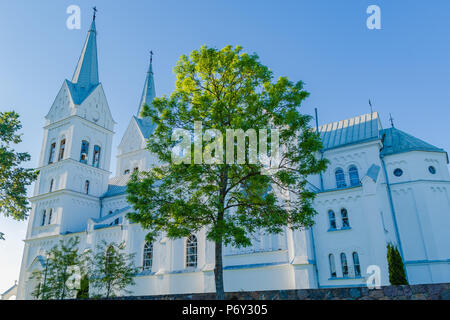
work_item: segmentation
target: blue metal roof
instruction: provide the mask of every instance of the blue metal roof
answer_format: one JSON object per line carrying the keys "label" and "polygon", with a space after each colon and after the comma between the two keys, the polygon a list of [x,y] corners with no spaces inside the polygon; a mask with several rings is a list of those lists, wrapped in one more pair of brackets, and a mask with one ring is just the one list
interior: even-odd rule
{"label": "blue metal roof", "polygon": [[322,140],[324,150],[332,149],[348,145],[370,141],[379,139],[379,132],[382,128],[377,111],[372,113],[363,115],[344,120],[337,121],[332,123],[320,126],[318,131]]}
{"label": "blue metal roof", "polygon": [[393,127],[392,128],[381,130],[380,135],[383,139],[383,144],[384,146],[381,152],[382,155],[388,155],[395,154],[412,151],[422,151],[441,152],[445,153],[446,152],[442,149],[434,146],[426,142]]}
{"label": "blue metal roof", "polygon": [[102,195],[102,198],[110,197],[118,195],[125,194],[127,186],[126,186],[128,182],[131,177],[132,176],[128,174],[128,175],[119,176],[111,179],[109,181],[107,192]]}
{"label": "blue metal roof", "polygon": [[75,104],[81,104],[99,84],[98,65],[97,50],[96,33],[95,20],[93,20],[76,68],[73,76],[72,81],[65,80],[68,86],[73,100]]}
{"label": "blue metal roof", "polygon": [[156,127],[156,125],[157,124],[153,123],[152,119],[148,117],[144,118],[139,118],[135,116],[134,115],[134,119],[135,119],[142,134],[146,140],[152,134]]}

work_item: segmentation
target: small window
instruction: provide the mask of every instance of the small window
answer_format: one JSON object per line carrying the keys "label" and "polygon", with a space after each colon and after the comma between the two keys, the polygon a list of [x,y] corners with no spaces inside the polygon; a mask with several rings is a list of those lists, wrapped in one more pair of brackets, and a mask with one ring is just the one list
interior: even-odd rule
{"label": "small window", "polygon": [[139,170],[138,166],[137,168],[136,166],[133,170],[133,172],[138,172]]}
{"label": "small window", "polygon": [[328,214],[329,218],[330,228],[331,229],[333,230],[337,228],[336,223],[336,219],[334,211],[330,210],[329,210]]}
{"label": "small window", "polygon": [[93,160],[93,164],[92,165],[97,168],[99,167],[100,159],[101,147],[97,145],[95,145],[94,148]]}
{"label": "small window", "polygon": [[333,278],[337,277],[337,275],[336,271],[334,255],[333,254],[329,254],[329,262],[330,272],[331,278]]}
{"label": "small window", "polygon": [[84,140],[83,139],[82,143],[80,155],[80,162],[83,163],[87,164],[88,158],[89,142],[88,142]]}
{"label": "small window", "polygon": [[124,175],[130,174],[130,170],[128,169],[127,168],[124,172]]}
{"label": "small window", "polygon": [[345,253],[341,253],[340,257],[341,259],[342,272],[344,277],[348,277],[348,266],[346,257]]}
{"label": "small window", "polygon": [[361,270],[359,261],[359,257],[357,252],[353,252],[353,255],[352,253],[354,268],[356,278],[357,277],[361,276]]}
{"label": "small window", "polygon": [[66,139],[62,139],[60,143],[60,150],[59,152],[58,161],[62,160],[64,157],[64,153],[65,149]]}
{"label": "small window", "polygon": [[394,170],[393,174],[398,177],[402,176],[403,172],[402,169],[398,168]]}
{"label": "small window", "polygon": [[429,166],[428,169],[431,174],[436,174],[436,170],[434,166]]}
{"label": "small window", "polygon": [[44,226],[46,221],[46,210],[43,210],[41,224],[41,226]]}
{"label": "small window", "polygon": [[340,168],[335,171],[336,182],[337,188],[345,188],[347,186],[346,184],[344,171]]}
{"label": "small window", "polygon": [[51,179],[49,188],[49,192],[52,192],[53,191],[54,179]]}
{"label": "small window", "polygon": [[50,209],[49,211],[48,224],[50,225],[52,222],[52,215],[53,209]]}
{"label": "small window", "polygon": [[187,238],[186,245],[186,267],[197,267],[197,238],[193,235],[192,235]]}
{"label": "small window", "polygon": [[360,185],[359,175],[358,173],[358,169],[354,165],[349,168],[349,173],[350,185],[352,186],[356,186]]}
{"label": "small window", "polygon": [[143,270],[151,270],[152,268],[153,250],[153,243],[149,242],[146,242],[144,246],[143,257]]}
{"label": "small window", "polygon": [[86,194],[89,194],[89,188],[90,184],[89,180],[86,180],[85,183],[85,188],[84,190]]}
{"label": "small window", "polygon": [[52,164],[54,160],[55,153],[56,143],[52,143],[50,147],[50,152],[49,157],[48,164]]}
{"label": "small window", "polygon": [[344,208],[342,209],[341,210],[342,226],[342,228],[348,228],[350,227],[349,222],[348,213],[346,209]]}

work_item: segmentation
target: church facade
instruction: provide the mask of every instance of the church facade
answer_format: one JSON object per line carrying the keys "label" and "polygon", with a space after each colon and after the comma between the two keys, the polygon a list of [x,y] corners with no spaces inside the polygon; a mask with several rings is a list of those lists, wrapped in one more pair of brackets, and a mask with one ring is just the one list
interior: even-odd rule
{"label": "church facade", "polygon": [[[318,127],[324,147],[320,155],[330,160],[327,171],[320,175],[308,177],[309,187],[317,193],[314,205],[317,213],[314,227],[300,231],[285,230],[283,234],[254,234],[252,246],[245,248],[224,247],[224,278],[226,291],[240,291],[365,286],[369,276],[376,273],[382,285],[389,285],[386,245],[391,242],[397,245],[402,256],[410,284],[450,282],[450,177],[448,169],[448,156],[445,151],[393,127],[383,130],[378,112],[368,114]],[[141,107],[155,98],[155,87],[151,62],[148,70],[138,112],[132,118],[118,147],[116,177],[110,178],[110,164],[114,121],[98,73],[95,18],[91,26],[72,80],[65,80],[47,115],[39,165],[40,175],[35,185],[21,268],[17,299],[32,299],[31,293],[36,285],[29,277],[33,271],[44,267],[46,254],[59,240],[76,236],[80,238],[80,251],[94,247],[101,241],[126,243],[127,252],[136,253],[135,264],[141,268],[135,279],[136,285],[130,288],[132,295],[148,295],[214,292],[214,244],[206,240],[205,232],[196,233],[187,238],[171,240],[163,236],[152,243],[145,242],[146,231],[127,220],[126,215],[132,209],[126,198],[126,184],[133,170],[147,170],[159,163],[146,149],[146,140],[155,128],[151,120],[139,116]]]}

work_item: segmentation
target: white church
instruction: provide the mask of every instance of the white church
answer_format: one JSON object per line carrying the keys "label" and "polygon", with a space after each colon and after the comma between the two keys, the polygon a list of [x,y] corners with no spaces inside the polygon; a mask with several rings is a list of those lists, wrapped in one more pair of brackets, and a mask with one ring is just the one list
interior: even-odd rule
{"label": "white church", "polygon": [[[391,242],[397,245],[406,268],[409,284],[418,284],[450,282],[450,177],[448,169],[448,156],[445,151],[393,127],[383,130],[378,113],[368,114],[319,126],[323,145],[322,156],[330,160],[329,168],[322,175],[309,177],[309,187],[317,193],[314,205],[317,213],[314,227],[301,231],[286,230],[280,235],[254,234],[252,246],[241,249],[224,247],[224,291],[243,291],[364,286],[372,270],[378,269],[382,285],[389,285],[386,245]],[[135,279],[136,285],[130,288],[133,296],[190,293],[214,292],[214,244],[206,240],[204,231],[174,241],[163,236],[153,243],[145,243],[146,231],[125,217],[132,209],[126,198],[126,184],[133,170],[147,170],[159,162],[146,149],[146,140],[152,133],[155,127],[151,120],[139,116],[139,111],[132,117],[118,148],[115,177],[111,178],[110,163],[115,122],[108,105],[98,73],[95,18],[92,23],[72,80],[65,80],[45,119],[44,135],[39,163],[40,176],[35,185],[21,268],[17,299],[29,299],[36,284],[28,279],[33,271],[44,267],[46,254],[61,239],[80,237],[80,252],[87,248],[93,248],[102,240],[119,243],[125,241],[129,253],[136,253],[135,264],[141,268]],[[150,105],[156,93],[151,62],[139,106]]]}

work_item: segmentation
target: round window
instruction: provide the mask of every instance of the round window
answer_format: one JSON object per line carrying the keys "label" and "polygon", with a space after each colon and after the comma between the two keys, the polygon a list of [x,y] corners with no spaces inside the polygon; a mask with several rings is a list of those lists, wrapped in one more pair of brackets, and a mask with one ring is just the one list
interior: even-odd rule
{"label": "round window", "polygon": [[398,168],[394,170],[393,174],[398,177],[402,176],[403,172],[402,169]]}
{"label": "round window", "polygon": [[434,166],[429,166],[428,169],[431,174],[435,174],[436,172],[436,170]]}

